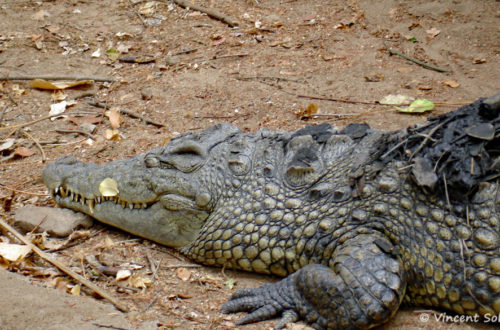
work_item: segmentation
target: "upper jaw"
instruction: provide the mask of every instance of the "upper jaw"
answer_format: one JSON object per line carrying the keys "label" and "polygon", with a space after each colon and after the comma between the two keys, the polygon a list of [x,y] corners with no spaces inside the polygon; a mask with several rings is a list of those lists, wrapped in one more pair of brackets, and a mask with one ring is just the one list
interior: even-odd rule
{"label": "upper jaw", "polygon": [[166,170],[159,168],[147,168],[141,155],[126,160],[112,162],[102,166],[79,162],[71,158],[63,158],[47,166],[43,173],[43,179],[54,199],[59,205],[83,212],[103,222],[162,244],[175,247],[183,246],[194,240],[210,212],[211,204],[211,196],[197,185],[198,180],[195,174],[180,173],[172,169]]}
{"label": "upper jaw", "polygon": [[64,157],[48,165],[43,172],[43,179],[48,188],[50,193],[57,203],[63,206],[78,210],[92,215],[96,206],[106,203],[113,203],[125,209],[145,209],[157,203],[170,210],[207,208],[207,194],[200,191],[199,187],[194,186],[196,180],[189,175],[175,171],[175,174],[167,175],[166,171],[158,168],[148,168],[144,165],[143,156],[137,156],[129,159],[112,162],[102,166],[90,163],[80,162],[70,157]]}

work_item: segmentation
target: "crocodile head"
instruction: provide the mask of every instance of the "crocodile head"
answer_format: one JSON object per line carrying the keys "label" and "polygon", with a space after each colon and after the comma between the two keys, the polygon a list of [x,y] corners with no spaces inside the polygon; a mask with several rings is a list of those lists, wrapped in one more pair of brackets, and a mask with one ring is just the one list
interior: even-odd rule
{"label": "crocodile head", "polygon": [[179,247],[187,244],[196,238],[205,220],[210,214],[217,200],[217,190],[210,183],[211,171],[215,166],[217,152],[210,151],[239,130],[231,125],[218,125],[199,134],[184,134],[172,140],[167,146],[153,150],[146,154],[101,165],[81,162],[71,157],[64,157],[48,165],[43,172],[43,180],[58,205],[85,213],[103,222],[168,246]]}

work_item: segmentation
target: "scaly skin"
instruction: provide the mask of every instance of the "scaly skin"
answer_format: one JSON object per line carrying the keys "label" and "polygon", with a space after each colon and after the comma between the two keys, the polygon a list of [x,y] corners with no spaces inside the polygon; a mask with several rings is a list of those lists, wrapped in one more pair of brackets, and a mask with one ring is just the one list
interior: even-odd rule
{"label": "scaly skin", "polygon": [[[104,222],[168,246],[177,247],[190,258],[205,265],[222,266],[285,277],[282,281],[257,288],[237,291],[223,308],[223,312],[250,311],[239,323],[243,324],[282,316],[277,328],[290,321],[303,320],[314,328],[368,328],[382,324],[395,314],[402,302],[446,310],[460,314],[487,317],[500,313],[500,188],[496,170],[462,200],[452,199],[438,190],[427,193],[411,180],[411,163],[403,158],[384,161],[392,134],[369,131],[361,137],[351,137],[326,126],[305,129],[292,133],[265,131],[244,134],[230,125],[218,125],[198,133],[181,135],[163,148],[156,149],[145,155],[100,166],[79,162],[67,157],[47,166],[44,172],[44,180],[59,205],[84,212]],[[445,131],[448,125],[437,127]]]}

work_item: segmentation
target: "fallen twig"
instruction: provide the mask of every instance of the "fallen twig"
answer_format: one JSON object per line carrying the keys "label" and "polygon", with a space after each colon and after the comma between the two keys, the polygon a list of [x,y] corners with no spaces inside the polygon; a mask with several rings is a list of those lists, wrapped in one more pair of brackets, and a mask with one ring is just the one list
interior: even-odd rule
{"label": "fallen twig", "polygon": [[26,132],[27,131],[22,130],[22,133],[34,142],[35,144],[39,149],[41,153],[42,157],[42,163],[45,163],[46,161],[46,155],[42,147],[38,141],[33,136]]}
{"label": "fallen twig", "polygon": [[[148,25],[144,18],[139,12],[135,11],[136,15],[138,16],[142,23],[145,28],[149,27],[148,26]],[[130,0],[129,1],[129,2],[133,7],[134,3]]]}
{"label": "fallen twig", "polygon": [[40,118],[26,123],[10,126],[8,126],[0,127],[0,130],[12,129],[16,129],[25,127],[39,122],[45,120],[61,116],[61,114],[57,114],[59,115],[51,115],[45,116]]}
{"label": "fallen twig", "polygon": [[394,50],[390,47],[384,42],[384,45],[391,55],[397,55],[402,57],[409,61],[410,61],[423,67],[429,69],[439,72],[448,72],[448,70],[429,64],[411,57],[398,51]]}
{"label": "fallen twig", "polygon": [[297,95],[298,98],[305,98],[318,100],[322,100],[336,102],[354,104],[361,104],[378,105],[382,105],[375,101],[358,101],[342,99],[333,98],[320,96],[302,95]]}
{"label": "fallen twig", "polygon": [[98,295],[107,300],[115,306],[119,310],[124,312],[128,312],[129,310],[126,306],[121,303],[109,294],[91,282],[86,279],[82,276],[74,272],[66,266],[53,258],[52,256],[46,253],[37,247],[16,230],[1,219],[0,220],[0,225],[5,229],[11,233],[18,239],[23,243],[31,248],[33,252],[40,256],[40,257],[58,268],[63,272],[84,285],[98,294]]}
{"label": "fallen twig", "polygon": [[240,23],[231,17],[223,14],[218,11],[214,9],[204,7],[194,4],[189,1],[183,0],[173,0],[173,2],[183,8],[187,8],[207,14],[210,18],[216,19],[224,23],[225,23],[231,27],[235,27],[240,25]]}
{"label": "fallen twig", "polygon": [[287,78],[283,77],[273,76],[245,76],[237,75],[235,78],[238,80],[264,80],[268,79],[280,81],[281,80],[282,81],[299,82],[298,80],[294,79]]}
{"label": "fallen twig", "polygon": [[50,195],[46,193],[45,194],[29,192],[28,191],[20,190],[6,186],[6,185],[0,183],[0,188],[4,189],[18,193],[30,195],[37,196],[46,197]]}
{"label": "fallen twig", "polygon": [[240,54],[231,54],[219,55],[215,55],[213,58],[213,60],[225,58],[238,57],[245,57],[250,55],[247,53],[242,53]]}
{"label": "fallen twig", "polygon": [[103,77],[87,76],[69,75],[65,76],[63,75],[59,76],[55,75],[56,76],[46,75],[13,75],[11,76],[0,76],[0,80],[32,80],[36,79],[53,80],[91,80],[99,82],[112,82],[116,79],[109,77]]}
{"label": "fallen twig", "polygon": [[[165,125],[159,122],[153,120],[129,110],[125,109],[121,109],[118,111],[124,113],[133,118],[141,119],[142,120],[146,123],[159,127],[165,127]],[[88,102],[89,105],[101,108],[108,109],[109,109],[109,105],[108,107],[105,103],[94,101],[90,101],[92,102]]]}
{"label": "fallen twig", "polygon": [[94,139],[95,138],[91,134],[87,132],[82,130],[64,129],[56,129],[55,132],[62,133],[75,133],[79,134],[84,135],[92,139]]}

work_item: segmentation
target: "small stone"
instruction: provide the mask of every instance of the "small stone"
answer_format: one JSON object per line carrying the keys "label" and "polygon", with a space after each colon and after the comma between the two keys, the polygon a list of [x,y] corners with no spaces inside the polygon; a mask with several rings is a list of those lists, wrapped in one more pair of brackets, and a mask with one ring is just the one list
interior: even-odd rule
{"label": "small stone", "polygon": [[73,211],[68,209],[32,206],[26,206],[17,210],[14,216],[14,224],[27,232],[36,228],[36,232],[47,232],[51,235],[59,237],[65,237],[71,234],[78,227],[88,228],[92,226],[93,222],[92,218],[82,213]]}

